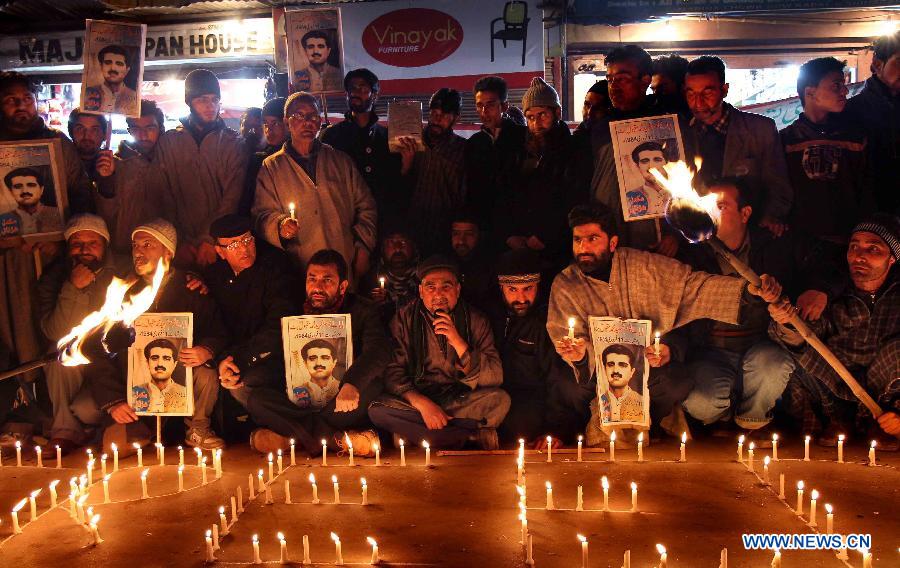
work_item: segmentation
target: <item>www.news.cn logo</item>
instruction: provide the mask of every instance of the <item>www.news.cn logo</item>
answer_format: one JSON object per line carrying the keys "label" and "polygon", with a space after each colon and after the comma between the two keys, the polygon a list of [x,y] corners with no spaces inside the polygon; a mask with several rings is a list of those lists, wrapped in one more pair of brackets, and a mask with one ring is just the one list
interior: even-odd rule
{"label": "www.news.cn logo", "polygon": [[849,534],[845,535],[835,534],[760,534],[743,534],[742,538],[745,549],[762,550],[832,550],[855,549],[871,549],[871,534]]}

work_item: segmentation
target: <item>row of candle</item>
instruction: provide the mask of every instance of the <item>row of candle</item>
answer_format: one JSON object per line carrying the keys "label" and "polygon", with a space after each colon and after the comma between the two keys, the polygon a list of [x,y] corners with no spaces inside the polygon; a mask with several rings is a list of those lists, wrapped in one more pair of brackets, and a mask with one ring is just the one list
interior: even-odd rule
{"label": "row of candle", "polygon": [[[876,464],[876,455],[875,450],[877,446],[876,440],[872,440],[869,445],[868,458],[868,466],[874,467]],[[845,436],[842,434],[838,436],[837,447],[837,463],[845,463],[843,459]],[[778,454],[778,444],[779,438],[778,434],[773,434],[772,439],[772,461],[779,461]],[[807,435],[804,438],[804,456],[803,461],[810,462],[810,448],[811,436]],[[745,436],[741,435],[738,439],[737,453],[739,462],[743,462]],[[748,448],[751,456],[756,444],[751,441]]]}
{"label": "row of candle", "polygon": [[[611,511],[609,504],[609,494],[610,484],[607,477],[603,476],[601,479],[601,485],[603,493],[603,511]],[[556,510],[553,494],[553,489],[550,481],[545,481],[546,493],[546,510]],[[631,512],[638,512],[638,488],[636,482],[631,482]],[[583,485],[578,485],[577,490],[575,511],[584,511],[583,492]],[[525,489],[523,485],[517,485],[517,490],[519,494],[521,503],[524,504],[526,497]]]}
{"label": "row of candle", "polygon": [[[616,432],[614,431],[610,434],[608,458],[608,461],[615,462],[616,442]],[[686,453],[687,432],[683,432],[681,438],[679,462],[687,462]],[[644,462],[643,455],[644,433],[640,432],[638,436],[637,451],[637,462]],[[583,436],[579,435],[577,441],[576,461],[583,462]],[[546,463],[552,463],[552,459],[553,437],[548,435],[546,439],[547,454]],[[524,463],[524,439],[519,439],[519,457],[521,462]]]}
{"label": "row of candle", "polygon": [[[206,556],[206,563],[212,563],[216,561],[214,551],[219,549],[213,530],[207,530],[205,534]],[[282,531],[276,534],[280,549],[280,564],[286,564],[291,563],[288,553],[286,537]],[[335,545],[335,565],[344,565],[342,550],[342,543],[339,536],[331,531],[330,536]],[[260,554],[258,534],[254,534],[251,538],[252,552],[253,557],[252,564],[260,564],[264,563]],[[371,547],[370,565],[376,565],[380,562],[378,545],[374,538],[366,536],[366,541]],[[302,564],[306,565],[311,564],[309,535],[303,535],[303,557]]]}

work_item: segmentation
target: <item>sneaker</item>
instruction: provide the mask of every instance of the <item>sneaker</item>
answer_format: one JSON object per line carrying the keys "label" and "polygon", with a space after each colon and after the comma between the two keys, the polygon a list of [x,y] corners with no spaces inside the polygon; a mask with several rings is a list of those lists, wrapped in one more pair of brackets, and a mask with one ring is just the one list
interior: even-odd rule
{"label": "sneaker", "polygon": [[488,451],[499,450],[499,441],[497,431],[495,428],[479,428],[476,433],[477,443],[481,450]]}
{"label": "sneaker", "polygon": [[224,440],[216,435],[210,428],[190,428],[186,435],[185,444],[192,447],[197,447],[204,450],[210,450],[224,448],[226,444]]}
{"label": "sneaker", "polygon": [[343,436],[335,433],[335,441],[341,452],[348,451],[347,441],[348,437],[353,448],[354,455],[360,457],[365,457],[374,456],[375,452],[374,449],[375,445],[380,445],[380,440],[377,434],[374,430],[365,430],[361,431],[346,431]]}
{"label": "sneaker", "polygon": [[290,442],[289,438],[280,435],[273,431],[268,429],[261,428],[253,431],[250,437],[250,444],[251,448],[260,453],[265,455],[271,453],[276,453],[279,449],[283,451],[289,450]]}

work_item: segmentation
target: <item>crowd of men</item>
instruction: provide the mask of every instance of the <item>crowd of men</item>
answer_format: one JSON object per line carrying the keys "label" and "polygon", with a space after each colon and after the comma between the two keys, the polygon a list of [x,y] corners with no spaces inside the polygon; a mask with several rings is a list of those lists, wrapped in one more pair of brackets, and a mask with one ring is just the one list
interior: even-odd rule
{"label": "crowd of men", "polygon": [[[434,447],[496,449],[526,439],[529,445],[601,443],[616,429],[625,444],[633,431],[605,427],[602,420],[641,421],[633,349],[609,348],[595,355],[588,322],[591,316],[645,319],[662,335],[658,349],[648,345],[650,440],[691,429],[717,436],[745,435],[763,447],[776,429],[793,428],[831,446],[839,435],[878,440],[882,450],[897,449],[900,423],[900,220],[900,33],[876,41],[870,79],[849,101],[844,64],[833,58],[814,59],[801,66],[797,87],[804,113],[779,134],[772,120],[728,105],[724,63],[717,56],[653,58],[637,45],[618,46],[606,55],[606,78],[588,89],[582,123],[572,130],[563,120],[558,91],[536,77],[520,101],[510,101],[504,79],[484,76],[472,88],[482,128],[467,139],[453,132],[463,104],[459,91],[443,87],[431,97],[421,145],[407,137],[393,154],[378,113],[379,79],[368,69],[351,70],[343,80],[348,109],[344,120],[325,128],[318,98],[302,90],[247,114],[239,134],[222,122],[219,80],[208,70],[195,70],[184,79],[188,115],[174,130],[164,131],[164,113],[151,101],[142,101],[140,117],[127,119],[130,136],[115,153],[103,147],[110,127],[103,115],[73,111],[65,134],[47,127],[38,115],[30,78],[14,72],[0,73],[1,141],[60,139],[70,212],[63,243],[4,238],[0,268],[2,369],[53,351],[58,340],[102,303],[113,276],[134,278],[133,293],[151,284],[160,259],[170,263],[150,312],[193,312],[192,347],[159,341],[145,346],[150,372],[140,410],[127,402],[125,351],[78,366],[49,365],[3,384],[3,422],[41,404],[39,388],[8,389],[44,378],[52,417],[43,433],[65,453],[86,444],[149,445],[155,433],[137,411],[183,406],[187,392],[171,379],[176,364],[193,369],[193,415],[185,417],[185,444],[206,449],[224,446],[220,407],[236,407],[255,424],[250,445],[263,453],[286,447],[291,439],[309,453],[352,444],[358,456],[402,438],[412,445],[427,439]],[[665,221],[625,221],[609,126],[612,121],[676,113],[689,163],[699,156],[698,188],[717,197],[719,241],[763,277],[760,287],[749,286],[728,262],[701,243],[691,243]],[[314,339],[301,350],[311,381],[303,401],[293,400],[286,388],[281,319],[287,315],[350,314],[352,364],[328,340]],[[875,420],[833,368],[789,323],[798,312],[885,411]],[[650,175],[625,198],[646,203],[669,199]],[[661,149],[651,144],[635,149],[635,164],[659,169]],[[598,396],[597,373],[604,373],[610,388]]]}

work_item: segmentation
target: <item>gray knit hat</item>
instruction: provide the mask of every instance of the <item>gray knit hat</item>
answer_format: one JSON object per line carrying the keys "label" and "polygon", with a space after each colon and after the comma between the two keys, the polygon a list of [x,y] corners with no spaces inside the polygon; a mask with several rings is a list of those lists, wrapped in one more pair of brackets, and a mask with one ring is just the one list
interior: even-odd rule
{"label": "gray knit hat", "polygon": [[63,235],[67,241],[74,233],[82,231],[91,231],[103,237],[108,243],[110,240],[110,235],[105,221],[102,217],[92,214],[78,214],[71,217],[67,223]]}
{"label": "gray knit hat", "polygon": [[221,98],[221,93],[219,81],[214,73],[206,69],[197,69],[190,72],[186,77],[184,82],[185,102],[189,107],[193,99],[204,95],[211,94]]}
{"label": "gray knit hat", "polygon": [[522,104],[523,113],[533,106],[541,106],[561,108],[559,96],[556,90],[539,77],[535,77],[523,97]]}
{"label": "gray knit hat", "polygon": [[145,232],[154,236],[166,248],[174,255],[177,247],[177,232],[174,226],[169,222],[163,219],[158,218],[138,226],[133,230],[131,235],[133,240],[135,234],[139,232]]}

